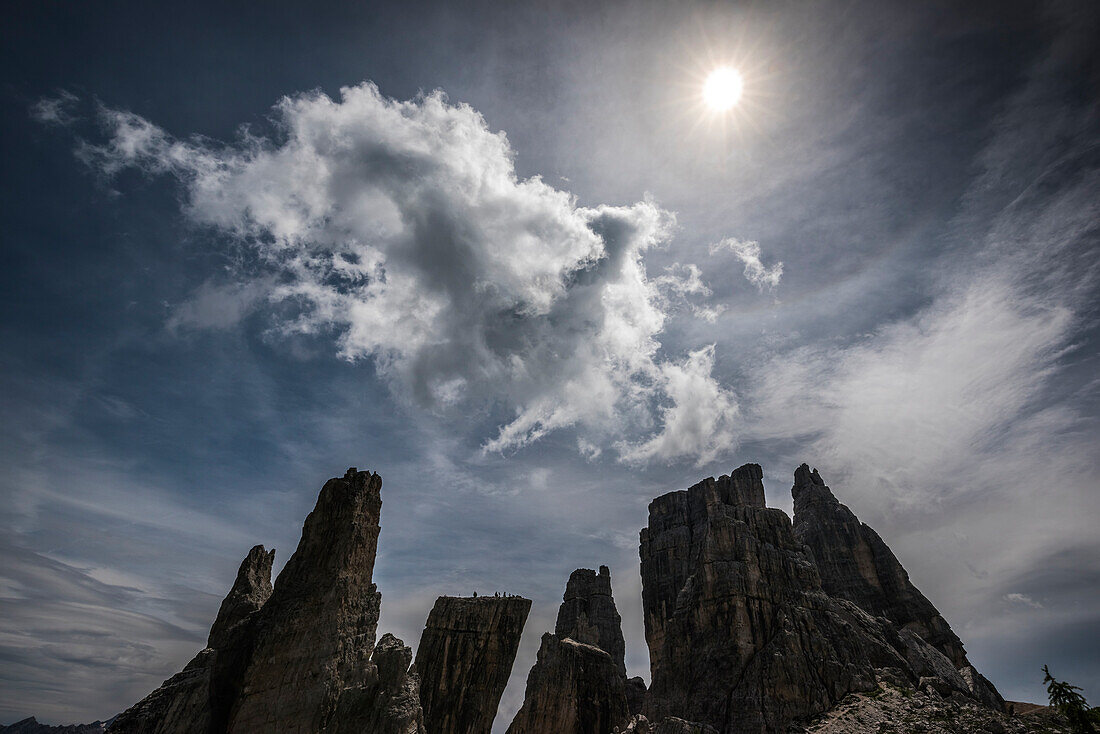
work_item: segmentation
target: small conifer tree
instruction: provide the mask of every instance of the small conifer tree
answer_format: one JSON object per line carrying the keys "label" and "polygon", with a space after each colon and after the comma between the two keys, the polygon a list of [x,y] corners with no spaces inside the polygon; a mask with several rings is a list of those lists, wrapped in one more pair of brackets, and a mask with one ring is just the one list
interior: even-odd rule
{"label": "small conifer tree", "polygon": [[1096,734],[1097,710],[1089,707],[1085,698],[1080,692],[1082,689],[1067,682],[1057,680],[1050,674],[1048,666],[1044,665],[1043,670],[1045,675],[1044,682],[1047,686],[1050,706],[1056,709],[1066,717],[1072,728],[1074,734]]}

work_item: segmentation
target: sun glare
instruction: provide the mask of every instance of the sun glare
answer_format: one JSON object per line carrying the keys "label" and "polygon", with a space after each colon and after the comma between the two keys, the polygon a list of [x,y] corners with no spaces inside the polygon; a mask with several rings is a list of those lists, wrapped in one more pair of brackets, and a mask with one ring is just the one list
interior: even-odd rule
{"label": "sun glare", "polygon": [[721,67],[712,71],[707,78],[703,88],[703,97],[708,107],[716,111],[727,111],[737,104],[742,95],[743,83],[742,77],[738,71],[729,67]]}

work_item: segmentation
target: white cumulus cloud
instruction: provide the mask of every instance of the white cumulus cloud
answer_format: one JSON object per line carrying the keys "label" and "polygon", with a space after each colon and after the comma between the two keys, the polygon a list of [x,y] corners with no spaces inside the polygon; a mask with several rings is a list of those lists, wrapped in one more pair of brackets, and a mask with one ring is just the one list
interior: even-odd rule
{"label": "white cumulus cloud", "polygon": [[[266,272],[267,300],[297,307],[281,328],[289,332],[337,332],[339,354],[348,359],[371,358],[397,393],[439,414],[495,406],[504,416],[496,434],[483,441],[485,451],[514,451],[557,429],[577,427],[585,437],[581,451],[595,456],[597,443],[618,441],[628,460],[713,457],[733,443],[737,400],[712,377],[713,346],[678,358],[661,353],[660,337],[674,300],[708,293],[694,267],[653,280],[646,277],[644,251],[668,238],[673,216],[648,200],[629,206],[580,207],[571,195],[536,178],[518,179],[506,135],[490,131],[480,113],[435,91],[406,102],[385,98],[372,83],[343,89],[339,101],[318,92],[284,98],[275,107],[277,134],[267,138],[244,133],[235,144],[224,145],[197,138],[179,140],[149,121],[126,111],[101,109],[108,140],[79,150],[82,159],[108,175],[130,166],[176,177],[186,189],[186,215],[244,245]],[[201,326],[211,291],[200,295],[175,321]],[[779,277],[774,267],[759,277],[770,284]]]}

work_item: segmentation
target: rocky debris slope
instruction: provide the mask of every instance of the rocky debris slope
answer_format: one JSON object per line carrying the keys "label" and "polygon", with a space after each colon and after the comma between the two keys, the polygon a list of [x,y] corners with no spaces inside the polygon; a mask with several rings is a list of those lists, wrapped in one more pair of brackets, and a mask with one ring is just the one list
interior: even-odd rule
{"label": "rocky debris slope", "polygon": [[643,715],[634,715],[628,725],[622,729],[615,728],[614,733],[621,734],[717,734],[713,727],[695,722],[691,722],[675,717],[667,717],[659,723],[652,723]]}
{"label": "rocky debris slope", "polygon": [[825,592],[815,562],[795,535],[789,518],[782,511],[765,507],[761,467],[750,463],[717,480],[709,478],[685,491],[668,493],[650,503],[649,524],[641,534],[644,623],[651,660],[652,682],[644,708],[651,722],[674,716],[714,727],[718,732],[777,732],[828,710],[848,693],[876,690],[878,669],[907,684],[918,685],[923,677],[945,690],[970,695],[967,685],[950,660],[912,631],[897,629],[888,619],[872,616],[849,600],[833,598]]}
{"label": "rocky debris slope", "polygon": [[249,734],[262,731],[298,734],[371,730],[383,734],[423,734],[417,676],[407,673],[411,651],[390,635],[376,649],[375,636],[381,596],[372,580],[379,528],[381,477],[352,468],[341,478],[330,479],[322,488],[315,508],[306,519],[299,545],[272,587],[270,581],[273,553],[257,545],[243,562],[232,590],[223,602],[205,647],[182,671],[111,723],[110,734]]}
{"label": "rocky debris slope", "polygon": [[545,731],[566,734],[606,734],[614,728],[626,726],[632,712],[630,706],[632,694],[637,707],[644,695],[644,682],[639,696],[637,685],[640,679],[628,683],[625,670],[625,646],[621,628],[621,620],[612,597],[610,572],[606,566],[601,566],[598,573],[589,569],[577,569],[570,575],[559,611],[554,633],[543,634],[536,662],[528,675],[524,702],[508,730],[508,734],[540,734]]}
{"label": "rocky debris slope", "polygon": [[962,642],[931,602],[912,584],[907,573],[891,550],[874,530],[859,520],[851,510],[836,499],[817,471],[803,464],[796,470],[792,490],[794,502],[794,534],[799,541],[807,545],[818,569],[823,589],[832,596],[854,602],[870,614],[885,617],[904,629],[911,630],[944,654],[960,672],[970,691],[990,707],[1003,708],[1005,704],[994,686],[968,662]]}
{"label": "rocky debris slope", "polygon": [[805,727],[791,730],[808,734],[907,734],[919,732],[923,734],[1070,734],[1071,730],[1064,718],[1047,707],[1031,706],[1028,713],[1013,716],[977,703],[971,698],[959,695],[943,696],[931,687],[915,690],[882,682],[874,691],[847,696],[835,707]]}
{"label": "rocky debris slope", "polygon": [[523,628],[531,606],[530,599],[514,596],[453,597],[443,596],[438,598],[429,616],[418,647],[414,667],[420,678],[420,695],[427,731],[433,734],[489,734],[517,653]]}
{"label": "rocky debris slope", "polygon": [[41,724],[32,716],[9,725],[5,726],[0,725],[0,734],[101,734],[106,730],[107,722],[97,721],[90,724],[62,725],[56,726]]}

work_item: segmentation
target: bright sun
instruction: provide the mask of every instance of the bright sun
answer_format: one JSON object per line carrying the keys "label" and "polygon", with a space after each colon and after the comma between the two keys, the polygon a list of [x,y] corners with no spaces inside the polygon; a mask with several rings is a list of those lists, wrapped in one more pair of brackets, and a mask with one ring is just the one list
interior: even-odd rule
{"label": "bright sun", "polygon": [[725,111],[731,109],[741,98],[743,86],[742,77],[738,71],[729,67],[721,67],[710,73],[703,87],[703,97],[708,107],[716,111]]}

